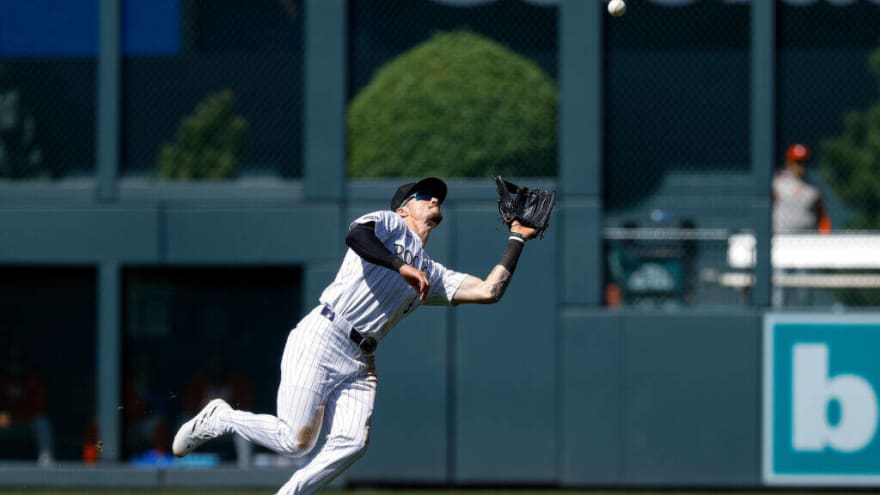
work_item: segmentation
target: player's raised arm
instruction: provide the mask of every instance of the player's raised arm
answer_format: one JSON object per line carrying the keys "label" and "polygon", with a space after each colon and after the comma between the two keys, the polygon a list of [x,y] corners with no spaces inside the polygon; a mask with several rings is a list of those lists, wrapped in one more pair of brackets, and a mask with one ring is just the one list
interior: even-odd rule
{"label": "player's raised arm", "polygon": [[545,191],[521,187],[498,176],[495,180],[498,194],[498,206],[502,221],[510,227],[510,235],[504,252],[498,263],[484,280],[470,275],[466,277],[453,297],[453,304],[468,303],[489,304],[497,302],[501,299],[509,284],[526,241],[544,233],[549,224],[549,217],[555,204],[555,191]]}
{"label": "player's raised arm", "polygon": [[453,304],[469,303],[484,304],[497,303],[502,297],[508,286],[515,270],[520,255],[527,240],[533,238],[537,233],[536,229],[520,225],[518,221],[512,221],[509,238],[503,254],[497,265],[489,273],[484,281],[470,274],[466,277],[453,297]]}

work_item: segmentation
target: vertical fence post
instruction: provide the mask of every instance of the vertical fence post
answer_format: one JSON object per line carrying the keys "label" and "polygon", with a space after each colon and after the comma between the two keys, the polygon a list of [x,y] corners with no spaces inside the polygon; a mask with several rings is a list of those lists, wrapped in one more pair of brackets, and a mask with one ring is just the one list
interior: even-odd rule
{"label": "vertical fence post", "polygon": [[[96,197],[99,202],[115,201],[118,195],[119,139],[119,116],[121,29],[121,0],[99,0],[99,45],[96,77],[97,105],[95,145],[96,149]],[[96,384],[95,411],[97,423],[98,439],[103,447],[100,455],[101,461],[114,462],[119,461],[121,457],[119,407],[120,401],[120,362],[119,267],[117,262],[104,262],[98,265],[97,293],[96,366]]]}
{"label": "vertical fence post", "polygon": [[751,6],[751,81],[752,85],[751,98],[751,165],[753,181],[752,204],[752,223],[756,239],[756,259],[752,297],[752,304],[758,307],[769,307],[771,300],[771,243],[772,235],[770,195],[773,166],[776,110],[775,105],[775,88],[776,84],[775,63],[775,1],[752,1]]}
{"label": "vertical fence post", "polygon": [[96,130],[96,176],[97,189],[96,193],[98,201],[111,201],[117,199],[117,182],[119,162],[119,109],[120,81],[121,13],[120,0],[99,0],[99,45],[96,78],[97,103]]}
{"label": "vertical fence post", "polygon": [[577,0],[564,0],[560,2],[559,23],[560,104],[559,115],[559,179],[562,233],[560,264],[558,268],[561,280],[561,302],[565,305],[584,305],[597,306],[602,303],[602,248],[601,229],[602,207],[603,106],[602,102],[603,56],[603,34],[602,9],[594,3]]}
{"label": "vertical fence post", "polygon": [[335,200],[343,198],[345,183],[345,110],[347,71],[346,1],[342,0],[305,0],[304,54],[303,135],[305,196],[310,199]]}
{"label": "vertical fence post", "polygon": [[122,371],[120,365],[121,345],[120,312],[120,265],[112,260],[100,263],[98,272],[97,301],[96,388],[96,411],[98,431],[98,440],[103,446],[99,456],[102,461],[113,462],[120,460],[121,452],[120,416],[119,407],[121,403],[120,378]]}

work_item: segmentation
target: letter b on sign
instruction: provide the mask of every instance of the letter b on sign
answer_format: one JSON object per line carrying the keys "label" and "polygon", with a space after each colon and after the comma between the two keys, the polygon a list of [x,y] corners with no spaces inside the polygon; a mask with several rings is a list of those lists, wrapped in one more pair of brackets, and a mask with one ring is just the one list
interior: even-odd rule
{"label": "letter b on sign", "polygon": [[[858,375],[850,374],[829,375],[829,347],[824,344],[795,344],[793,351],[793,384],[792,389],[793,411],[793,448],[799,451],[820,451],[827,447],[844,452],[858,451],[870,443],[877,429],[878,407],[875,391],[868,381]],[[830,420],[831,405],[836,400],[839,410],[839,418],[834,425]]]}
{"label": "letter b on sign", "polygon": [[880,314],[852,315],[823,315],[813,314],[769,314],[765,316],[764,335],[764,421],[763,480],[769,484],[825,485],[830,486],[880,484],[880,406],[877,401],[880,390]]}

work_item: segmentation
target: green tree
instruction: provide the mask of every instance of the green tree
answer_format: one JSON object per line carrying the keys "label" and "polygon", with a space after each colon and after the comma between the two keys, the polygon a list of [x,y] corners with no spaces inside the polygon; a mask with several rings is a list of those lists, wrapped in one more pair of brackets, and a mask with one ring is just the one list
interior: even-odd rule
{"label": "green tree", "polygon": [[524,176],[555,175],[557,166],[558,91],[555,83],[535,64],[496,42],[472,32],[461,30],[437,34],[380,68],[372,80],[351,102],[347,116],[348,152],[351,177],[366,177],[439,175],[457,177],[484,177],[495,174]]}
{"label": "green tree", "polygon": [[[843,203],[853,210],[855,216],[844,226],[849,229],[872,230],[880,229],[880,100],[864,111],[851,111],[844,115],[844,130],[842,134],[824,139],[820,144],[820,168],[823,176]],[[868,290],[843,289],[836,292],[839,298],[846,304],[858,306],[880,306],[880,290]],[[880,81],[880,47],[869,55],[869,65],[876,78]]]}
{"label": "green tree", "polygon": [[[880,229],[880,100],[863,112],[857,111],[848,112],[844,117],[844,130],[841,135],[824,139],[820,144],[820,166],[823,176],[844,204],[853,209],[856,215],[845,227],[855,229]],[[880,48],[869,55],[869,65],[876,78],[880,79]]]}
{"label": "green tree", "polygon": [[0,91],[0,177],[12,179],[35,178],[47,178],[52,177],[52,172],[43,165],[43,153],[36,140],[36,124],[34,116],[24,107],[19,90]]}
{"label": "green tree", "polygon": [[182,180],[215,180],[230,179],[238,176],[238,165],[246,134],[247,122],[243,117],[235,114],[235,102],[233,93],[229,89],[208,95],[197,107],[194,112],[183,119],[172,143],[163,144],[158,153],[158,176],[163,179]]}

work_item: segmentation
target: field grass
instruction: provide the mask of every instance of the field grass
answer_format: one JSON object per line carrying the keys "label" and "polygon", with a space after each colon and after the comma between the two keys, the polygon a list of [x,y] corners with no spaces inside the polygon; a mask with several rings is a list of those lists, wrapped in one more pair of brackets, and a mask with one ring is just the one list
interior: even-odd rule
{"label": "field grass", "polygon": [[[847,492],[841,491],[787,491],[782,492],[722,491],[684,491],[680,492],[666,491],[584,491],[562,490],[531,490],[527,489],[505,490],[482,489],[476,490],[426,490],[404,489],[386,490],[361,489],[355,490],[323,491],[320,495],[650,495],[654,494],[661,495],[781,495],[864,495],[870,492],[862,491]],[[33,490],[0,490],[0,495],[144,495],[149,494],[172,495],[193,495],[200,493],[215,495],[265,495],[273,493],[273,489],[259,490],[223,490],[197,489],[153,490],[149,489],[137,490],[120,490],[106,489],[84,490],[52,490],[37,489]]]}

